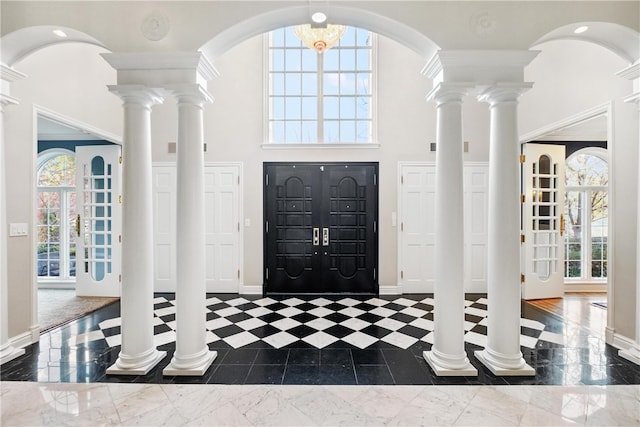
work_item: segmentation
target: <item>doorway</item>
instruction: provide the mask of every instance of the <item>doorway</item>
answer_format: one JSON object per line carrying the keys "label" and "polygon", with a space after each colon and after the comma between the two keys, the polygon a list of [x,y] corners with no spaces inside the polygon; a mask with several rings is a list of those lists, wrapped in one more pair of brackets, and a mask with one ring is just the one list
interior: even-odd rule
{"label": "doorway", "polygon": [[378,163],[264,163],[264,294],[378,294]]}
{"label": "doorway", "polygon": [[35,248],[33,262],[36,279],[34,285],[37,291],[37,320],[42,332],[67,322],[117,300],[119,293],[119,238],[119,208],[120,148],[116,139],[79,122],[38,108],[35,148],[38,154],[35,171],[36,197],[33,234]]}

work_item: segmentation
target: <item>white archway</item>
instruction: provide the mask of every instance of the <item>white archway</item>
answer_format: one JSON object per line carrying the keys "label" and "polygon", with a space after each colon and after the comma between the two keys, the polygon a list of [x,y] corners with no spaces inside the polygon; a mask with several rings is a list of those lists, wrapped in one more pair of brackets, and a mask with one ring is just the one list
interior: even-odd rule
{"label": "white archway", "polygon": [[[421,55],[424,59],[429,59],[439,50],[439,46],[423,34],[408,26],[391,18],[362,9],[332,5],[327,8],[323,8],[328,17],[327,21],[363,28],[392,39],[402,44]],[[230,48],[249,38],[278,28],[294,24],[309,22],[311,14],[321,7],[297,6],[270,11],[250,18],[223,31],[199,48],[212,62]]]}

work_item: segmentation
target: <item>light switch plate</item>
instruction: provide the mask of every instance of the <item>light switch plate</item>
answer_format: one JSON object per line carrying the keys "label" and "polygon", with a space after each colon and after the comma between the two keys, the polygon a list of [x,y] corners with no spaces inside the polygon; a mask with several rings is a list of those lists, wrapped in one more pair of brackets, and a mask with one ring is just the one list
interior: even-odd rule
{"label": "light switch plate", "polygon": [[26,223],[11,223],[9,226],[9,237],[27,236],[28,234],[28,224]]}

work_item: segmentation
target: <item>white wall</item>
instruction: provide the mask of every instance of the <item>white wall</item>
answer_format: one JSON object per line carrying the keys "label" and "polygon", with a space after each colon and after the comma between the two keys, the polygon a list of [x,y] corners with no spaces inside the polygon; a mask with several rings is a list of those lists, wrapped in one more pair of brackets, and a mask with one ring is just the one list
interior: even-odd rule
{"label": "white wall", "polygon": [[35,280],[33,240],[34,191],[35,163],[37,157],[35,128],[34,105],[40,106],[70,118],[114,134],[121,134],[122,118],[121,101],[107,90],[106,85],[115,82],[115,71],[98,55],[105,50],[93,46],[76,44],[62,44],[40,50],[14,66],[28,77],[12,84],[12,95],[20,100],[19,104],[5,109],[6,170],[8,178],[7,185],[7,219],[9,223],[29,223],[29,237],[8,237],[9,327],[10,336],[25,332],[35,325],[36,315],[32,309],[32,284]]}
{"label": "white wall", "polygon": [[614,258],[614,263],[609,264],[610,277],[615,318],[613,324],[614,332],[627,337],[634,337],[636,257],[636,217],[638,190],[637,186],[638,132],[637,105],[622,103],[622,99],[632,93],[631,81],[617,77],[615,73],[630,65],[621,58],[603,47],[589,43],[569,40],[548,42],[534,48],[543,50],[525,71],[525,80],[535,82],[533,89],[523,95],[520,104],[520,134],[531,132],[606,103],[613,103],[612,128],[609,132],[613,139],[609,142],[611,197],[611,222],[615,228],[612,237],[614,244],[610,252]]}

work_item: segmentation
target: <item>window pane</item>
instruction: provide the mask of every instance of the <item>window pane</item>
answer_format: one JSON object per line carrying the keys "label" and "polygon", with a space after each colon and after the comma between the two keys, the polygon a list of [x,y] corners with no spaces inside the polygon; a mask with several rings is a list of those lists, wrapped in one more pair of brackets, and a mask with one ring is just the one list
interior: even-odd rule
{"label": "window pane", "polygon": [[317,137],[317,121],[302,121],[302,141],[300,142],[307,143],[316,143],[318,138]]}
{"label": "window pane", "polygon": [[284,106],[285,104],[284,99],[286,98],[280,97],[275,97],[273,98],[272,99],[272,109],[271,114],[273,119],[284,119],[285,117],[285,113]]}
{"label": "window pane", "polygon": [[301,95],[301,75],[297,73],[293,73],[291,74],[286,74],[285,80],[285,84],[286,90],[287,95]]}
{"label": "window pane", "polygon": [[355,95],[356,91],[356,74],[352,73],[340,73],[340,93],[344,95]]}
{"label": "window pane", "polygon": [[284,133],[284,122],[278,121],[276,122],[272,122],[271,125],[271,141],[275,143],[281,143],[285,142]]}
{"label": "window pane", "polygon": [[284,51],[283,49],[273,49],[272,52],[272,70],[275,71],[284,71],[285,68]]}
{"label": "window pane", "polygon": [[340,66],[341,70],[346,71],[356,71],[355,62],[355,54],[357,52],[353,49],[340,49]]}
{"label": "window pane", "polygon": [[316,120],[318,112],[317,109],[317,97],[306,97],[302,99],[302,118],[309,120]]}
{"label": "window pane", "polygon": [[356,99],[357,110],[356,113],[357,113],[357,117],[361,119],[369,119],[370,117],[370,107],[369,103],[370,99],[367,97],[359,97],[354,99]]}
{"label": "window pane", "polygon": [[370,121],[360,121],[358,122],[357,123],[357,142],[369,142],[371,139],[370,135],[371,135],[370,125]]}
{"label": "window pane", "polygon": [[301,41],[300,40],[295,34],[293,27],[286,27],[285,30],[285,43],[287,47],[301,47],[302,45]]}
{"label": "window pane", "polygon": [[317,95],[318,91],[318,87],[317,74],[304,73],[306,74],[302,74],[302,95]]}
{"label": "window pane", "polygon": [[355,119],[356,113],[356,98],[350,97],[340,97],[340,119]]}
{"label": "window pane", "polygon": [[286,119],[301,119],[301,99],[297,97],[288,97],[285,102],[286,104]]}
{"label": "window pane", "polygon": [[371,46],[371,40],[370,33],[368,30],[360,28],[356,28],[357,46]]}
{"label": "window pane", "polygon": [[284,46],[284,39],[285,29],[284,27],[272,31],[271,34],[271,44],[273,47],[277,47]]}
{"label": "window pane", "polygon": [[272,95],[285,95],[285,86],[284,84],[285,78],[283,73],[271,73],[271,87]]}
{"label": "window pane", "polygon": [[340,142],[355,142],[356,138],[355,139],[356,132],[355,121],[346,121],[342,120],[340,123]]}
{"label": "window pane", "polygon": [[285,123],[285,137],[287,142],[301,142],[301,123],[298,121],[290,121]]}
{"label": "window pane", "polygon": [[340,75],[337,73],[324,73],[324,95],[335,95],[339,94],[340,82]]}
{"label": "window pane", "polygon": [[338,119],[340,116],[339,101],[340,97],[324,97],[324,115],[326,119]]}
{"label": "window pane", "polygon": [[370,95],[371,91],[370,90],[370,74],[366,73],[368,74],[359,73],[357,76],[357,81],[356,90],[357,94],[364,95]]}
{"label": "window pane", "polygon": [[[340,40],[339,46],[355,46],[356,42],[356,32],[354,27],[347,26],[347,27],[343,35]],[[344,69],[344,64],[343,67]]]}
{"label": "window pane", "polygon": [[318,53],[310,49],[302,49],[302,70],[305,71],[313,71],[313,72],[317,71],[318,63]]}
{"label": "window pane", "polygon": [[287,71],[300,71],[302,68],[301,55],[301,50],[295,49],[287,49],[285,55],[286,62],[285,65]]}
{"label": "window pane", "polygon": [[339,70],[339,49],[331,49],[324,52],[323,55],[324,67],[324,71],[335,71]]}
{"label": "window pane", "polygon": [[339,142],[339,121],[324,121],[324,138],[325,142],[330,143],[335,143]]}

